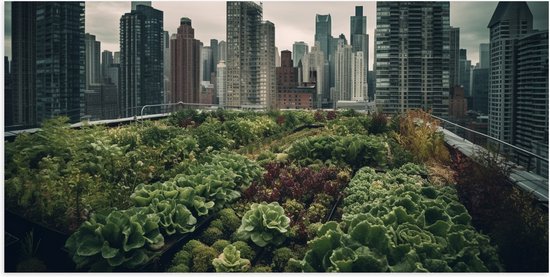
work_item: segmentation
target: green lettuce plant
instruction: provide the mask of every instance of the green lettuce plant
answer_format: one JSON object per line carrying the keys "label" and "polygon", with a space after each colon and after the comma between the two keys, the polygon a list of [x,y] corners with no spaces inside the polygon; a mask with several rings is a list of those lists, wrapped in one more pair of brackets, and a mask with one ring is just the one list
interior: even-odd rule
{"label": "green lettuce plant", "polygon": [[244,214],[241,225],[237,231],[239,237],[245,240],[250,239],[261,248],[269,244],[280,245],[285,240],[287,232],[289,228],[290,219],[286,216],[282,207],[276,202],[269,203],[263,202],[259,204],[254,202],[251,206],[251,209]]}
{"label": "green lettuce plant", "polygon": [[175,200],[171,199],[167,199],[163,200],[153,199],[152,203],[148,207],[148,213],[156,214],[159,218],[159,225],[162,231],[168,235],[189,233],[194,231],[197,220],[187,208],[187,207],[181,204],[177,204]]}
{"label": "green lettuce plant", "polygon": [[224,248],[223,253],[213,260],[212,263],[217,273],[218,272],[246,272],[250,268],[251,264],[248,259],[244,259],[240,257],[240,251],[238,251],[236,247],[232,245],[229,245]]}
{"label": "green lettuce plant", "polygon": [[118,267],[132,269],[144,264],[154,256],[154,250],[160,249],[164,244],[164,238],[159,230],[159,217],[155,214],[146,214],[140,209],[132,209],[125,211],[114,211],[107,215],[93,214],[89,221],[84,222],[78,230],[70,236],[65,245],[78,269],[88,268],[94,271],[109,271]]}

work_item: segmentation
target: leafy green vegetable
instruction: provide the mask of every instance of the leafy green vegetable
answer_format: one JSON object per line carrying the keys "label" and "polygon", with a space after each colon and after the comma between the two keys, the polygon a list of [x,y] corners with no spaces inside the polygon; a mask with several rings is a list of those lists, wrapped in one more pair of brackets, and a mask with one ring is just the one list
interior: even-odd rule
{"label": "leafy green vegetable", "polygon": [[251,209],[244,214],[241,225],[237,231],[240,237],[245,240],[250,239],[261,248],[269,244],[280,245],[285,240],[285,236],[289,228],[290,219],[286,216],[282,207],[276,202],[269,203],[263,202],[261,204],[255,203],[251,204]]}
{"label": "leafy green vegetable", "polygon": [[240,252],[233,245],[229,245],[224,248],[223,253],[212,261],[212,263],[217,273],[218,272],[247,272],[251,265],[249,259],[244,259],[240,257]]}

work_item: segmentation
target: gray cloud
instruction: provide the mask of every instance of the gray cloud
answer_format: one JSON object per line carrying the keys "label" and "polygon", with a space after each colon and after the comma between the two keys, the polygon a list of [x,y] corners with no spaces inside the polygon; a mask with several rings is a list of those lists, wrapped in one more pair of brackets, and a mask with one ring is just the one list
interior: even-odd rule
{"label": "gray cloud", "polygon": [[[373,62],[374,30],[376,26],[376,2],[369,1],[263,1],[264,20],[269,20],[275,24],[276,34],[276,44],[279,50],[292,50],[292,44],[296,41],[304,41],[313,46],[315,23],[315,14],[331,14],[332,20],[332,33],[334,37],[343,32],[349,41],[349,24],[350,16],[354,15],[355,6],[362,5],[367,19],[367,32],[370,37],[370,55],[371,67]],[[188,17],[192,19],[196,38],[208,45],[211,38],[225,41],[226,7],[226,2],[214,1],[193,2],[189,1],[155,1],[152,6],[164,12],[164,28],[172,34],[176,32],[181,17]],[[489,34],[487,25],[496,7],[499,2],[466,2],[452,1],[450,22],[452,26],[460,28],[460,47],[468,50],[468,57],[474,65],[478,60],[479,44],[489,42]],[[86,32],[94,34],[102,44],[102,50],[119,51],[119,20],[123,14],[130,11],[130,2],[87,1],[86,6]],[[534,29],[548,29],[548,2],[529,2],[529,6],[533,14],[534,20]],[[4,40],[6,54],[11,54],[10,47],[10,4],[6,1],[4,10],[5,18],[5,33]]]}

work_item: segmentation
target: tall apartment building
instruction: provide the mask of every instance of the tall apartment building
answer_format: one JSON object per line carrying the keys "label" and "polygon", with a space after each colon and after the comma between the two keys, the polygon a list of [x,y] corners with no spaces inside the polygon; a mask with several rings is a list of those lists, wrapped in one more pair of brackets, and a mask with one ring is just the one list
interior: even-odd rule
{"label": "tall apartment building", "polygon": [[260,32],[261,33],[260,44],[260,105],[272,109],[276,108],[277,95],[276,78],[276,68],[277,60],[276,56],[277,49],[275,46],[275,28],[273,23],[269,21],[265,21],[261,23]]}
{"label": "tall apartment building", "polygon": [[[548,124],[549,120],[548,111],[548,98],[549,94],[548,85],[548,31],[538,31],[519,37],[514,47],[516,51],[515,68],[516,75],[515,80],[514,113],[514,145],[522,148],[544,157],[548,157]],[[535,170],[539,174],[548,177],[548,163],[533,158],[529,160],[529,156],[520,154],[519,157],[521,164]]]}
{"label": "tall apartment building", "polygon": [[216,39],[210,39],[210,47],[212,51],[212,56],[211,73],[216,73],[216,69],[217,65],[219,62],[219,49],[218,40]]}
{"label": "tall apartment building", "polygon": [[177,30],[177,33],[173,35],[170,42],[171,60],[171,73],[170,77],[171,85],[171,102],[174,103],[181,101],[185,103],[199,103],[200,99],[200,84],[201,42],[194,38],[194,31],[191,19],[185,17],[180,19],[180,25]]}
{"label": "tall apartment building", "polygon": [[300,42],[294,42],[293,47],[292,53],[293,67],[298,67],[298,64],[302,59],[309,51],[308,46],[308,44],[302,41],[298,41]]}
{"label": "tall apartment building", "polygon": [[270,108],[275,91],[275,63],[274,26],[270,21],[262,22],[263,7],[253,2],[227,2],[227,82],[226,105],[232,107],[266,108]]}
{"label": "tall apartment building", "polygon": [[351,100],[351,94],[352,85],[351,81],[352,77],[352,45],[341,45],[336,52],[335,57],[335,74],[334,105],[336,105],[337,101],[347,101]]}
{"label": "tall apartment building", "polygon": [[100,55],[101,51],[101,42],[97,41],[95,35],[87,33],[85,35],[85,41],[86,63],[86,89],[89,89],[90,85],[95,84],[99,84],[102,82],[101,73]]}
{"label": "tall apartment building", "polygon": [[395,113],[404,112],[409,109],[421,108],[427,110],[432,110],[433,114],[446,117],[448,113],[450,47],[449,30],[449,2],[377,2],[377,23],[375,48],[376,94],[376,104],[384,113]]}
{"label": "tall apartment building", "polygon": [[[163,12],[146,5],[132,3],[133,7],[132,11],[123,15],[120,20],[120,75],[119,102],[121,115],[124,117],[134,116],[139,114],[141,109],[144,105],[161,104],[164,100],[162,99],[164,78],[163,71],[163,39],[164,35],[163,30]],[[160,109],[155,108],[147,110],[148,113],[160,112]]]}
{"label": "tall apartment building", "polygon": [[525,2],[499,2],[495,11],[488,25],[490,32],[490,74],[489,78],[490,82],[489,93],[489,121],[488,128],[490,136],[511,143],[513,142],[514,133],[513,122],[514,118],[515,76],[516,69],[515,54],[516,54],[515,43],[518,38],[531,32],[532,30],[533,18],[530,10]]}
{"label": "tall apartment building", "polygon": [[[355,6],[355,16],[350,16],[350,43],[352,47],[352,53],[362,52],[361,56],[364,58],[362,63],[365,68],[359,71],[364,73],[362,84],[363,84],[363,90],[361,99],[366,99],[368,94],[368,88],[367,84],[368,82],[367,75],[369,63],[369,37],[367,33],[367,20],[366,16],[363,16],[363,6]],[[360,82],[356,82],[357,85]],[[358,96],[354,98],[358,98]]]}
{"label": "tall apartment building", "polygon": [[5,129],[9,126],[13,126],[14,124],[13,100],[14,98],[12,87],[12,81],[10,69],[10,62],[7,56],[4,56],[4,113],[4,123]]}
{"label": "tall apartment building", "polygon": [[12,68],[14,80],[14,123],[23,127],[32,127],[41,123],[45,120],[57,116],[68,116],[71,122],[79,121],[84,112],[85,69],[84,12],[85,6],[84,2],[13,2],[12,7],[12,41],[13,61]]}
{"label": "tall apartment building", "polygon": [[352,54],[351,77],[351,101],[363,101],[367,100],[368,94],[365,94],[366,91],[365,88],[367,86],[366,81],[366,77],[368,73],[367,68],[364,64],[365,60],[363,51],[359,51]]}

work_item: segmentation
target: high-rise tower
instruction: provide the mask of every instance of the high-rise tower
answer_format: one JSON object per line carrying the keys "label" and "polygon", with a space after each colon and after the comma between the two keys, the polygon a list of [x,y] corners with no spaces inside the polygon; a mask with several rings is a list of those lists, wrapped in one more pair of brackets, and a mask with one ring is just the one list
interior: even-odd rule
{"label": "high-rise tower", "polygon": [[489,135],[491,136],[511,143],[513,139],[514,102],[515,72],[515,43],[518,37],[522,36],[532,31],[533,18],[530,10],[525,2],[499,2],[491,19],[488,25],[490,32],[490,74],[489,78],[490,82],[489,89]]}
{"label": "high-rise tower", "polygon": [[[119,97],[120,111],[121,115],[126,117],[139,114],[141,108],[145,105],[158,104],[162,103],[163,85],[164,78],[163,71],[163,12],[143,4],[136,4],[134,10],[123,15],[120,20],[120,80]],[[146,112],[159,112],[161,109],[151,109]]]}
{"label": "high-rise tower", "polygon": [[449,42],[449,2],[377,2],[377,24],[375,49],[376,93],[376,105],[387,113],[395,113],[404,112],[409,109],[421,108],[427,110],[432,110],[435,115],[444,116],[448,115],[449,75]]}
{"label": "high-rise tower", "polygon": [[200,89],[200,64],[201,60],[200,53],[201,50],[200,41],[194,38],[194,31],[191,20],[185,17],[180,19],[180,25],[176,33],[172,38],[170,42],[171,60],[171,102],[174,103],[181,101],[185,103],[199,103]]}
{"label": "high-rise tower", "polygon": [[227,2],[227,45],[226,62],[227,78],[226,105],[232,107],[269,108],[271,99],[275,96],[269,94],[275,92],[274,85],[275,62],[274,25],[270,22],[262,22],[263,7],[253,2]]}

